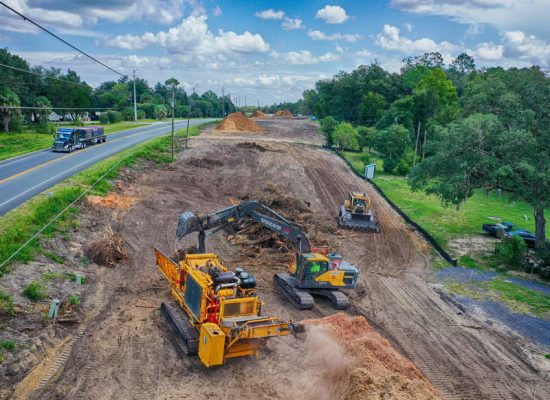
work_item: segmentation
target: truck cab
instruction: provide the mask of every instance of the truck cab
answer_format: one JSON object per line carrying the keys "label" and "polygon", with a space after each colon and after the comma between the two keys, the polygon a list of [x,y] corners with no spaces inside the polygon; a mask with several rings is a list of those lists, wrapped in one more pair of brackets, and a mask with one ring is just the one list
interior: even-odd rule
{"label": "truck cab", "polygon": [[52,151],[57,152],[71,152],[77,148],[81,148],[81,144],[78,138],[78,136],[75,132],[75,128],[58,128],[54,142],[52,146]]}

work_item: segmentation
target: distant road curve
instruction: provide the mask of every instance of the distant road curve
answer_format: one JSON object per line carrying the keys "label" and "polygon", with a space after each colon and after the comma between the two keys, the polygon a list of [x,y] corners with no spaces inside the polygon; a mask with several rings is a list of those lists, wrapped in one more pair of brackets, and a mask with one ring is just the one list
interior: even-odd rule
{"label": "distant road curve", "polygon": [[[9,159],[0,162],[0,216],[12,210],[38,194],[69,177],[116,153],[153,138],[167,134],[171,131],[171,123],[167,122],[121,131],[107,136],[107,142],[100,144],[89,146],[84,149],[75,151],[71,153],[55,153],[49,150],[38,151]],[[195,119],[190,121],[190,126],[212,121],[215,119]],[[186,127],[187,121],[176,121],[175,130]]]}

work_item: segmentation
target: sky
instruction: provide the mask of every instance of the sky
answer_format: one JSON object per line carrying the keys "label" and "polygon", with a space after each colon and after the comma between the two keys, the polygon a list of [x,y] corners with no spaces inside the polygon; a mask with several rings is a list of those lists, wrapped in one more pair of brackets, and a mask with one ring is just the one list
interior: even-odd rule
{"label": "sky", "polygon": [[[447,62],[465,51],[474,57],[478,66],[522,67],[536,64],[546,69],[550,67],[550,0],[432,0],[278,1],[166,0],[158,1],[136,0],[2,0],[7,4],[124,74],[132,75],[133,70],[152,85],[174,76],[188,92],[194,86],[199,93],[209,90],[230,95],[242,105],[263,105],[299,99],[303,91],[313,87],[316,81],[329,78],[341,70],[350,71],[360,65],[376,61],[392,72],[398,72],[405,57],[438,50]],[[6,47],[35,65],[74,70],[93,87],[104,81],[119,79],[117,75],[83,56],[0,6],[0,47]]]}

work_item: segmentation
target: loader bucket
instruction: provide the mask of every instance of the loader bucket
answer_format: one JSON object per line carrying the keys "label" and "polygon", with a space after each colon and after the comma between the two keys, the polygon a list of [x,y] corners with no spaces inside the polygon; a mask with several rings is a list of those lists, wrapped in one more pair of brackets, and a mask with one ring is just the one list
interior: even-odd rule
{"label": "loader bucket", "polygon": [[193,232],[197,232],[201,230],[201,226],[199,218],[193,213],[189,211],[181,213],[178,223],[176,234],[177,239],[181,240],[185,236]]}

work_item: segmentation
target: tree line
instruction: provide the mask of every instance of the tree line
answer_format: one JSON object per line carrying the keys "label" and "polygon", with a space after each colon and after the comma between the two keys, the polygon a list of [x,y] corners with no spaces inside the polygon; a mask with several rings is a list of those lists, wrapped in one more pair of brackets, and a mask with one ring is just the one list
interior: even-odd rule
{"label": "tree line", "polygon": [[477,68],[474,59],[467,54],[462,54],[446,66],[440,53],[427,53],[419,56],[405,58],[400,73],[389,73],[377,63],[361,66],[351,72],[340,72],[330,79],[318,81],[315,88],[304,92],[300,105],[302,113],[317,115],[329,146],[358,151],[368,148],[378,157],[382,158],[385,172],[406,175],[413,189],[439,196],[445,204],[459,206],[478,189],[491,190],[500,189],[532,206],[535,221],[537,248],[545,244],[545,223],[544,210],[550,206],[550,80],[539,67],[521,68]]}
{"label": "tree line", "polygon": [[[30,66],[27,61],[5,49],[0,49],[0,63],[13,68],[0,66],[0,116],[1,120],[0,131],[7,132],[20,132],[22,123],[34,120],[37,130],[44,133],[49,132],[48,117],[54,109],[60,115],[70,114],[73,121],[78,122],[84,110],[110,109],[101,115],[101,122],[106,123],[134,119],[133,98],[133,81],[127,77],[105,82],[94,89],[83,80],[76,72],[69,69],[66,73],[56,68],[45,68],[41,66]],[[229,95],[222,97],[211,91],[206,91],[200,95],[196,93],[189,94],[182,88],[175,88],[175,117],[220,117],[223,113],[234,112],[235,108]],[[147,81],[141,78],[136,78],[137,119],[147,118],[162,119],[171,115],[172,85],[170,81],[150,86]],[[38,109],[20,109],[16,107],[37,107]]]}

